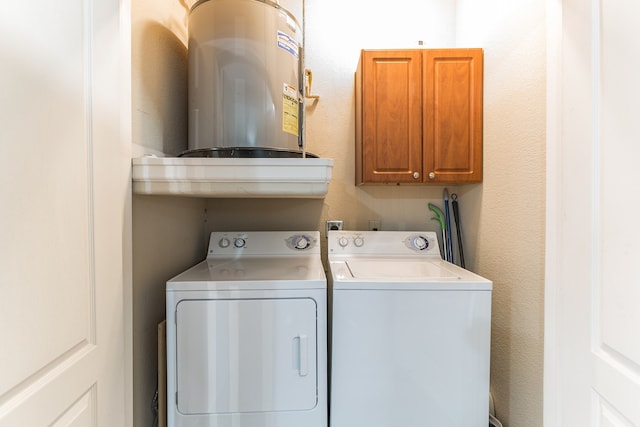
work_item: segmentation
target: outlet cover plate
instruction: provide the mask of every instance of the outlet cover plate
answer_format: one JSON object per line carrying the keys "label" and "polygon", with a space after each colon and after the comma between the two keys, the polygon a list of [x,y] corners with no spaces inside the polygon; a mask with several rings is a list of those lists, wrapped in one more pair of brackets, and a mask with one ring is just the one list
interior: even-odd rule
{"label": "outlet cover plate", "polygon": [[331,230],[343,230],[343,221],[341,220],[327,220],[326,223],[325,237],[328,237],[328,231]]}

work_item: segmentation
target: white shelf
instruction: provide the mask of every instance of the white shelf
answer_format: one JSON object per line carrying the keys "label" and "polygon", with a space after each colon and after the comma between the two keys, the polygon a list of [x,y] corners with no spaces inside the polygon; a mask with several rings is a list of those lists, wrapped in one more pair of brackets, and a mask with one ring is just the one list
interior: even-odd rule
{"label": "white shelf", "polygon": [[334,159],[310,158],[176,158],[144,156],[132,159],[133,192],[137,194],[189,196],[228,198],[322,198],[326,195],[331,177]]}

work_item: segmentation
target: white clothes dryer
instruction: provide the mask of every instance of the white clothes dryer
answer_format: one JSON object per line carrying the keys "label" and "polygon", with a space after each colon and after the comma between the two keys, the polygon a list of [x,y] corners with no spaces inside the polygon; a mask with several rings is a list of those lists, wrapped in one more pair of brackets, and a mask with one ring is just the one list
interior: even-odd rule
{"label": "white clothes dryer", "polygon": [[167,418],[169,427],[327,427],[327,378],[326,277],[320,255],[319,232],[211,232],[207,259],[169,280],[166,286],[167,344]]}
{"label": "white clothes dryer", "polygon": [[330,231],[328,238],[329,280],[332,293],[330,427],[387,427],[391,426],[412,427],[436,426],[443,427],[487,427],[489,415],[489,379],[492,282],[441,259],[436,233],[429,232],[363,231]]}

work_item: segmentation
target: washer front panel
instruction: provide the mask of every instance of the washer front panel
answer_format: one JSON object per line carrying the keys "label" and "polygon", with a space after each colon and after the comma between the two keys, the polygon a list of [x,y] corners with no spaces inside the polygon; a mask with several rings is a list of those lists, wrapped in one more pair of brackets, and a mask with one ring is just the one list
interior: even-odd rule
{"label": "washer front panel", "polygon": [[487,427],[488,412],[491,296],[490,291],[375,291],[334,289],[333,311],[331,393],[331,427],[383,427],[396,426],[409,427],[442,426]]}

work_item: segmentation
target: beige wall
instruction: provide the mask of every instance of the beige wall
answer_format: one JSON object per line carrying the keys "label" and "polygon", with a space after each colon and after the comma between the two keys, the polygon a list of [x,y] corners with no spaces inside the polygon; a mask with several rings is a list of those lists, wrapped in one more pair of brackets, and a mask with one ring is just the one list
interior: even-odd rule
{"label": "beige wall", "polygon": [[[380,220],[385,230],[437,229],[426,204],[431,201],[442,205],[442,186],[354,186],[354,76],[360,49],[417,47],[420,39],[426,47],[481,47],[485,49],[484,147],[485,173],[484,183],[447,188],[459,196],[465,239],[465,257],[469,268],[494,281],[492,356],[492,384],[498,416],[506,426],[542,426],[542,351],[544,227],[545,33],[544,1],[524,0],[513,2],[458,0],[399,0],[395,2],[369,1],[364,15],[361,3],[335,0],[306,0],[306,66],[314,71],[313,92],[321,96],[319,101],[307,104],[306,141],[309,152],[334,159],[333,177],[326,198],[319,200],[305,199],[265,200],[164,198],[159,202],[134,197],[134,288],[144,289],[139,295],[156,295],[153,303],[142,301],[134,311],[158,313],[151,305],[164,301],[152,263],[138,264],[136,258],[154,256],[161,263],[173,255],[153,252],[153,248],[176,240],[177,234],[144,242],[144,235],[152,230],[181,229],[194,240],[189,256],[181,258],[184,269],[199,252],[202,240],[196,237],[202,230],[323,229],[326,219],[343,219],[347,229],[365,229],[369,220]],[[134,0],[133,57],[133,139],[140,151],[174,153],[186,148],[186,91],[185,8],[183,3],[166,0]],[[148,387],[137,386],[136,414],[148,413]],[[152,324],[147,315],[139,314],[138,322]],[[147,224],[143,233],[135,229],[141,221]],[[183,240],[180,250],[187,250],[189,243]]]}
{"label": "beige wall", "polygon": [[[132,207],[133,285],[132,295],[133,343],[133,426],[152,426],[154,418],[152,405],[157,379],[157,325],[165,316],[165,281],[205,257],[206,234],[204,229],[206,222],[206,199],[179,198],[133,195]],[[186,148],[186,21],[187,5],[173,0],[133,0],[132,6],[132,136],[134,157],[146,153],[174,155]]]}
{"label": "beige wall", "polygon": [[498,417],[509,426],[542,426],[543,318],[545,204],[546,38],[545,2],[526,0],[507,2],[495,0],[458,0],[457,39],[459,44],[477,44],[485,48],[484,153],[485,175],[483,185],[463,192],[465,217],[472,219],[474,234],[467,234],[469,251],[473,254],[475,271],[494,280],[491,380]]}
{"label": "beige wall", "polygon": [[328,219],[343,219],[346,229],[367,229],[369,220],[380,220],[382,230],[427,229],[437,231],[437,223],[431,220],[432,212],[427,209],[428,200],[442,205],[442,187],[355,186],[355,121],[354,76],[361,49],[394,48],[417,48],[422,40],[425,47],[450,47],[454,45],[454,1],[431,0],[418,2],[405,0],[391,4],[380,1],[367,3],[366,19],[362,9],[362,3],[334,0],[306,1],[306,66],[314,71],[313,92],[321,96],[318,101],[307,106],[307,127],[306,140],[309,151],[334,159],[333,179],[330,185],[319,227]]}
{"label": "beige wall", "polygon": [[165,284],[168,279],[176,275],[205,257],[208,240],[204,228],[206,215],[205,202],[195,198],[181,199],[177,202],[171,197],[142,196],[134,195],[133,200],[132,230],[133,240],[133,289],[132,293],[133,319],[133,370],[134,426],[152,426],[153,415],[151,408],[157,380],[157,324],[165,319]]}
{"label": "beige wall", "polygon": [[132,0],[132,136],[134,147],[143,146],[146,153],[174,155],[186,149],[187,103],[187,29],[188,6],[185,0]]}

